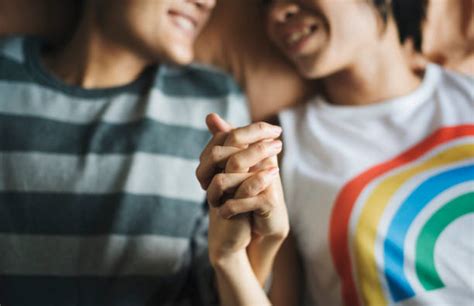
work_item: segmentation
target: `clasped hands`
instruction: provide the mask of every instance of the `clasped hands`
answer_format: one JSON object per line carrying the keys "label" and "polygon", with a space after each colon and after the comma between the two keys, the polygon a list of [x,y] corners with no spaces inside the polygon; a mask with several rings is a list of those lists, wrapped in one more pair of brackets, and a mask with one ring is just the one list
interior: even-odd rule
{"label": "clasped hands", "polygon": [[288,234],[289,228],[288,216],[284,200],[279,172],[277,155],[282,151],[282,142],[278,139],[282,132],[281,128],[264,122],[255,123],[239,128],[233,128],[216,114],[210,114],[206,119],[207,125],[213,136],[200,156],[200,164],[195,172],[202,188],[206,190],[209,207],[209,251],[211,263],[215,263],[228,256],[247,250],[254,244],[258,254],[258,242],[265,240],[270,243],[281,244]]}

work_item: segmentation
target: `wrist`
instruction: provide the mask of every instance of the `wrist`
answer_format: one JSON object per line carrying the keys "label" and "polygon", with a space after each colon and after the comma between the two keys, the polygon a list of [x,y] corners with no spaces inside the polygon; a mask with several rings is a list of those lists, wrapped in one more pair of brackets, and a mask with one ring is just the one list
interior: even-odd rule
{"label": "wrist", "polygon": [[237,267],[248,262],[248,257],[245,249],[234,252],[213,252],[213,254],[210,254],[210,262],[213,268],[217,271],[224,271],[234,267]]}
{"label": "wrist", "polygon": [[273,232],[269,234],[264,235],[260,235],[252,237],[252,242],[256,242],[259,244],[263,244],[270,245],[274,244],[275,245],[280,245],[285,241],[288,236],[289,232],[289,230],[285,230],[284,232],[283,230],[278,232]]}

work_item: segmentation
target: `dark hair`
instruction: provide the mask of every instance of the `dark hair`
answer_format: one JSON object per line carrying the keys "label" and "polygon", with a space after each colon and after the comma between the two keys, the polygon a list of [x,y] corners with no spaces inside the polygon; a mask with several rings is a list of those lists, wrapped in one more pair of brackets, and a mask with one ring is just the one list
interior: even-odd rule
{"label": "dark hair", "polygon": [[425,17],[427,2],[427,0],[371,0],[384,21],[385,23],[391,13],[394,18],[399,32],[399,38],[401,43],[404,43],[406,39],[411,38],[417,51],[421,51],[422,39],[422,23]]}
{"label": "dark hair", "polygon": [[[414,46],[417,51],[421,51],[422,37],[422,23],[425,17],[426,8],[428,0],[370,0],[382,18],[386,25],[389,16],[392,15],[396,23],[399,33],[399,39],[402,44],[409,38],[413,39]],[[259,0],[261,10],[265,10],[272,2],[272,0]]]}

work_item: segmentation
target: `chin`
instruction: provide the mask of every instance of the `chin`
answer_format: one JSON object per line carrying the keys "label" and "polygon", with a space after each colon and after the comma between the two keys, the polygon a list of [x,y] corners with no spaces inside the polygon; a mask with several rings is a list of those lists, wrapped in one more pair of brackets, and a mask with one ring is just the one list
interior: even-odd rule
{"label": "chin", "polygon": [[301,76],[307,79],[313,79],[320,78],[321,76],[321,72],[314,68],[314,66],[306,63],[305,64],[301,63],[296,63],[296,66],[298,71]]}
{"label": "chin", "polygon": [[187,65],[191,63],[194,59],[194,50],[191,48],[184,48],[180,46],[179,47],[173,48],[167,51],[167,60],[175,64],[182,65]]}
{"label": "chin", "polygon": [[337,72],[337,69],[323,60],[315,59],[311,59],[313,60],[308,60],[300,62],[295,63],[299,72],[304,78],[309,79],[319,79],[327,77]]}

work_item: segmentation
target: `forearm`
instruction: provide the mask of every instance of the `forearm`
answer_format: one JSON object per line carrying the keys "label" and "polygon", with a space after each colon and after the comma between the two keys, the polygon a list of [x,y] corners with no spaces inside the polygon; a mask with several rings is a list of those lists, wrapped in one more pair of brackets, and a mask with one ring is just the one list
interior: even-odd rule
{"label": "forearm", "polygon": [[260,306],[271,305],[271,304],[254,273],[245,250],[226,257],[213,260],[211,260],[216,274],[217,281],[217,285],[221,302],[221,305],[230,306]]}
{"label": "forearm", "polygon": [[249,260],[252,268],[255,274],[257,279],[262,287],[264,286],[268,278],[272,271],[273,264],[277,254],[284,240],[284,237],[268,237],[264,238],[260,237],[259,238],[253,239],[247,249]]}

